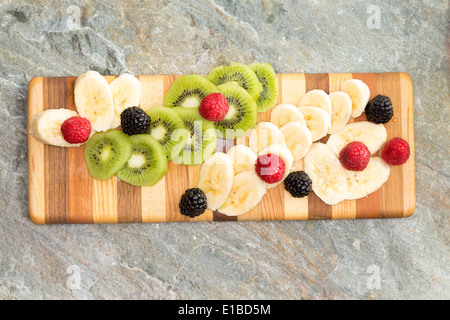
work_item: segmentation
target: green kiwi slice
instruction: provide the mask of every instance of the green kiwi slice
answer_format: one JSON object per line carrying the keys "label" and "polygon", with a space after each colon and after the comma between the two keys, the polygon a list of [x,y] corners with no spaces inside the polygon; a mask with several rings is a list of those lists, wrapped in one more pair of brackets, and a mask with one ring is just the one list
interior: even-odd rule
{"label": "green kiwi slice", "polygon": [[262,86],[262,90],[259,96],[259,100],[256,100],[258,108],[259,113],[268,111],[272,109],[276,104],[278,100],[279,89],[278,86],[278,80],[275,72],[271,64],[267,63],[254,63],[249,65],[249,68],[253,70]]}
{"label": "green kiwi slice", "polygon": [[217,92],[217,86],[215,85],[205,77],[200,75],[186,75],[175,80],[172,85],[163,97],[163,105],[169,107],[182,107],[198,109],[203,98],[212,93]]}
{"label": "green kiwi slice", "polygon": [[105,132],[97,132],[91,137],[85,145],[85,160],[90,174],[93,178],[101,180],[106,180],[113,176],[126,162],[131,157],[131,144],[130,137],[126,134],[118,130],[112,129]]}
{"label": "green kiwi slice", "polygon": [[221,134],[223,139],[235,139],[244,136],[247,131],[256,125],[257,117],[257,105],[254,99],[240,86],[234,83],[226,83],[219,86],[219,92],[225,96],[229,104],[229,108],[228,112],[223,120],[213,123],[217,130],[218,129]]}
{"label": "green kiwi slice", "polygon": [[174,134],[174,139],[181,137],[184,143],[181,143],[175,146],[172,151],[172,161],[178,164],[193,165],[197,165],[202,163],[214,153],[217,143],[217,137],[215,128],[213,122],[208,121],[201,117],[197,110],[188,108],[175,108],[176,111],[181,117],[187,130],[182,131],[180,130]]}
{"label": "green kiwi slice", "polygon": [[211,70],[207,76],[207,78],[217,86],[230,82],[234,82],[236,83],[247,91],[252,98],[256,101],[258,100],[262,87],[254,71],[244,64],[240,63],[233,62],[228,66],[219,66]]}
{"label": "green kiwi slice", "polygon": [[167,173],[168,167],[168,162],[163,148],[160,143],[149,134],[139,134],[137,135],[130,136],[131,144],[131,155],[119,171],[117,171],[116,176],[123,181],[135,186],[151,186],[155,184]]}
{"label": "green kiwi slice", "polygon": [[161,144],[168,160],[171,160],[171,153],[174,146],[180,143],[180,136],[178,139],[174,139],[174,132],[177,130],[187,129],[186,128],[183,121],[179,114],[171,108],[160,106],[156,106],[148,109],[146,112],[151,118],[151,122],[149,127],[148,132],[154,138]]}

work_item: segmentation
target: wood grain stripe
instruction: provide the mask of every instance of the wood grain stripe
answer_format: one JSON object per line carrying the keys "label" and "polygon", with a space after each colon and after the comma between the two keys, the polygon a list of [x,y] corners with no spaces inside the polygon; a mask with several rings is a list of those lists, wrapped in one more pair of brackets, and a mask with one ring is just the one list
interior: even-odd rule
{"label": "wood grain stripe", "polygon": [[[46,223],[66,223],[70,221],[69,219],[67,203],[68,190],[67,185],[68,184],[67,175],[68,152],[67,148],[57,147],[45,144],[44,149],[45,177]],[[43,94],[44,100],[44,110],[49,109],[57,109],[65,107],[66,101],[66,95],[67,91],[66,78],[61,78],[52,77],[45,78]]]}
{"label": "wood grain stripe", "polygon": [[[401,125],[402,117],[408,115],[403,115],[401,104],[400,77],[399,73],[383,73],[377,75],[377,90],[378,94],[389,96],[392,102],[394,110],[394,117],[385,125],[388,135],[387,142],[395,137],[402,137],[402,132]],[[389,179],[383,186],[380,191],[380,217],[402,217],[404,209],[403,188],[403,170],[402,166],[390,166],[391,169]]]}
{"label": "wood grain stripe", "polygon": [[[379,218],[380,214],[380,190],[373,192],[369,197],[362,198],[356,200],[356,219],[369,218]],[[352,75],[354,79],[360,79],[369,86],[370,90],[370,99],[374,98],[377,94],[377,78],[376,74],[366,74],[356,73]],[[367,118],[364,112],[360,117],[356,118],[355,121],[366,121]]]}
{"label": "wood grain stripe", "polygon": [[[29,211],[30,219],[36,224],[45,224],[46,211],[45,202],[45,165],[44,145],[29,134],[28,137],[28,167]],[[38,78],[34,78],[30,81],[28,91],[28,132],[30,129],[30,120],[35,114],[43,110],[44,99],[43,94],[44,78],[40,77]]]}
{"label": "wood grain stripe", "polygon": [[117,179],[117,197],[118,203],[117,207],[118,213],[118,222],[142,222],[142,206],[141,191],[141,187],[134,186],[122,181],[119,179]]}
{"label": "wood grain stripe", "polygon": [[[332,207],[326,204],[313,192],[311,192],[308,197],[308,219],[332,219]],[[307,92],[314,89],[321,89],[328,93],[329,93],[329,78],[328,74],[305,74],[305,91]],[[327,138],[323,138],[317,142],[325,143]]]}

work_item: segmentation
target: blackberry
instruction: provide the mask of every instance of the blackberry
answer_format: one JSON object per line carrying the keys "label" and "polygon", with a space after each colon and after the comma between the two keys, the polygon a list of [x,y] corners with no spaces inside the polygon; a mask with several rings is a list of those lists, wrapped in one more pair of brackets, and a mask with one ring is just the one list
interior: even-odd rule
{"label": "blackberry", "polygon": [[307,173],[303,171],[296,171],[289,174],[284,181],[285,188],[293,197],[297,198],[301,198],[307,196],[311,192],[312,186],[312,182]]}
{"label": "blackberry", "polygon": [[122,112],[120,117],[121,119],[121,124],[123,132],[129,135],[132,135],[146,133],[151,123],[151,119],[149,115],[145,113],[145,111],[137,107],[129,107]]}
{"label": "blackberry", "polygon": [[378,95],[370,101],[365,108],[365,112],[368,120],[371,122],[379,124],[382,123],[387,123],[393,116],[394,111],[393,110],[392,103],[389,97],[381,95]]}
{"label": "blackberry", "polygon": [[198,188],[192,188],[187,190],[182,196],[179,205],[180,212],[184,215],[188,216],[192,218],[203,214],[207,207],[207,200],[206,196],[202,190]]}

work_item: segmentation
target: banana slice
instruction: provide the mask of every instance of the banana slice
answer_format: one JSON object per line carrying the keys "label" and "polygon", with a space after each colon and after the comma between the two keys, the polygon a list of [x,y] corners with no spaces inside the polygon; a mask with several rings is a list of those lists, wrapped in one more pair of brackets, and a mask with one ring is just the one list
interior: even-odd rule
{"label": "banana slice", "polygon": [[238,173],[234,178],[233,186],[229,195],[222,206],[217,210],[221,213],[230,216],[236,216],[244,214],[254,208],[262,199],[266,193],[266,184],[259,178],[255,172],[247,171]]}
{"label": "banana slice", "polygon": [[43,143],[55,146],[62,147],[78,147],[83,144],[71,144],[66,141],[63,136],[61,130],[61,126],[65,120],[78,115],[78,113],[74,111],[67,109],[62,108],[60,109],[50,109],[40,112],[33,116],[30,120],[30,134],[34,137],[39,141]]}
{"label": "banana slice", "polygon": [[253,152],[257,154],[262,150],[268,146],[272,144],[279,144],[286,145],[285,139],[283,135],[277,126],[270,122],[261,122],[251,131],[249,139],[249,145]]}
{"label": "banana slice", "polygon": [[270,145],[259,153],[258,156],[266,154],[273,154],[277,155],[281,158],[282,158],[285,163],[285,172],[283,178],[278,182],[270,184],[266,184],[267,188],[270,189],[275,187],[281,183],[282,183],[289,173],[293,165],[294,159],[293,155],[285,145],[275,144],[271,144],[273,145]]}
{"label": "banana slice", "polygon": [[285,125],[290,122],[296,121],[306,125],[306,123],[303,114],[297,110],[297,107],[291,104],[280,104],[272,110],[270,118],[270,122],[281,128]]}
{"label": "banana slice", "polygon": [[326,136],[331,126],[331,118],[329,114],[324,110],[320,108],[316,107],[299,107],[298,110],[303,113],[307,126],[311,132],[313,142],[318,140]]}
{"label": "banana slice", "polygon": [[82,116],[90,120],[93,130],[98,131],[107,131],[111,126],[114,116],[114,105],[112,92],[110,87],[105,78],[95,71],[87,71],[78,77],[75,83],[74,93],[75,103],[78,113]]}
{"label": "banana slice", "polygon": [[332,104],[331,127],[328,133],[332,134],[337,132],[341,130],[348,122],[351,116],[352,112],[352,101],[349,95],[342,91],[335,91],[329,95]]}
{"label": "banana slice", "polygon": [[337,154],[349,143],[353,141],[360,141],[366,145],[371,153],[372,154],[376,153],[384,144],[387,138],[387,131],[383,124],[377,124],[367,121],[360,121],[347,124],[343,129],[336,133],[331,135],[328,140],[327,143]]}
{"label": "banana slice", "polygon": [[135,106],[139,106],[140,102],[141,90],[141,84],[138,78],[133,75],[124,73],[115,79],[110,83],[110,87],[112,92],[114,104],[114,118],[112,123],[111,128],[116,128],[121,125],[120,115],[126,108]]}
{"label": "banana slice", "polygon": [[331,117],[332,111],[332,104],[330,98],[326,92],[322,90],[316,89],[307,92],[302,98],[300,102],[300,107],[311,106],[320,108],[327,112],[330,117]]}
{"label": "banana slice", "polygon": [[304,168],[306,173],[308,174],[312,181],[312,189],[321,200],[327,204],[333,205],[338,203],[345,199],[347,194],[347,183],[343,168],[338,158],[332,149],[324,143],[314,143],[304,160]]}
{"label": "banana slice", "polygon": [[232,188],[234,174],[232,162],[230,158],[226,153],[219,152],[210,156],[203,164],[200,170],[198,186],[205,194],[207,198],[207,207],[212,210],[215,210],[221,206],[227,198]]}
{"label": "banana slice", "polygon": [[383,158],[377,157],[371,157],[367,167],[362,171],[352,171],[344,169],[344,171],[347,183],[347,190],[346,199],[350,199],[350,200],[363,198],[376,191],[387,181],[390,173],[390,166],[384,162]]}
{"label": "banana slice", "polygon": [[248,147],[244,145],[236,145],[229,149],[227,153],[231,160],[233,164],[234,174],[235,176],[241,172],[248,171],[255,172],[255,165],[257,158],[256,154]]}
{"label": "banana slice", "polygon": [[289,122],[280,129],[283,134],[285,138],[288,149],[290,150],[294,158],[294,161],[297,161],[303,158],[308,152],[312,144],[312,135],[310,130],[304,125],[300,122]]}
{"label": "banana slice", "polygon": [[361,115],[365,108],[369,100],[370,96],[370,90],[368,86],[362,81],[358,79],[351,79],[344,81],[341,85],[341,90],[345,92],[350,95],[352,102],[352,117],[355,118]]}

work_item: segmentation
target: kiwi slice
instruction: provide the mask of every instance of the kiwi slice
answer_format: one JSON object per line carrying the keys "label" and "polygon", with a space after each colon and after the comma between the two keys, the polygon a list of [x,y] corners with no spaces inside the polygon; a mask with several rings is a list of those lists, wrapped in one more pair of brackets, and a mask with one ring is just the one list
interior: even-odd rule
{"label": "kiwi slice", "polygon": [[218,87],[221,94],[223,94],[229,103],[229,108],[228,112],[223,120],[213,123],[217,130],[218,129],[221,134],[223,139],[235,139],[244,136],[247,130],[251,129],[256,125],[257,117],[257,105],[254,99],[240,86],[234,83],[225,83]]}
{"label": "kiwi slice", "polygon": [[218,92],[217,86],[215,85],[205,77],[200,75],[186,75],[188,76],[183,76],[175,80],[169,90],[165,94],[163,98],[163,105],[169,107],[182,107],[198,109],[203,98],[211,93]]}
{"label": "kiwi slice", "polygon": [[177,155],[176,157],[172,156],[172,161],[178,164],[193,165],[197,165],[202,163],[214,153],[217,143],[217,137],[215,128],[213,122],[208,121],[201,117],[197,110],[188,108],[175,108],[176,112],[180,115],[187,129],[184,133],[181,130],[174,138],[181,136],[184,142],[175,146],[172,151],[172,155]]}
{"label": "kiwi slice", "polygon": [[126,134],[118,130],[112,129],[105,132],[97,132],[91,137],[85,145],[85,160],[90,174],[94,179],[105,180],[111,177],[124,165],[131,155],[131,144],[130,137]]}
{"label": "kiwi slice", "polygon": [[278,81],[274,70],[270,63],[254,63],[249,65],[249,68],[253,70],[262,86],[262,90],[259,96],[259,100],[256,100],[258,108],[258,112],[264,112],[268,111],[273,108],[276,104],[278,100],[279,89],[278,88]]}
{"label": "kiwi slice", "polygon": [[156,106],[148,109],[146,112],[151,118],[151,122],[149,127],[148,132],[154,138],[161,144],[168,160],[171,160],[171,153],[174,146],[180,143],[180,135],[176,140],[174,133],[177,130],[187,130],[182,119],[178,113],[171,108],[160,106]]}
{"label": "kiwi slice", "polygon": [[228,66],[219,66],[210,71],[207,77],[213,83],[218,86],[228,82],[234,82],[246,90],[252,98],[256,101],[258,100],[262,87],[254,71],[244,64],[233,62]]}
{"label": "kiwi slice", "polygon": [[168,162],[163,148],[161,144],[149,134],[139,134],[137,135],[130,136],[131,146],[131,155],[122,167],[116,174],[118,178],[126,182],[135,186],[151,186],[155,184],[167,173],[168,167]]}

